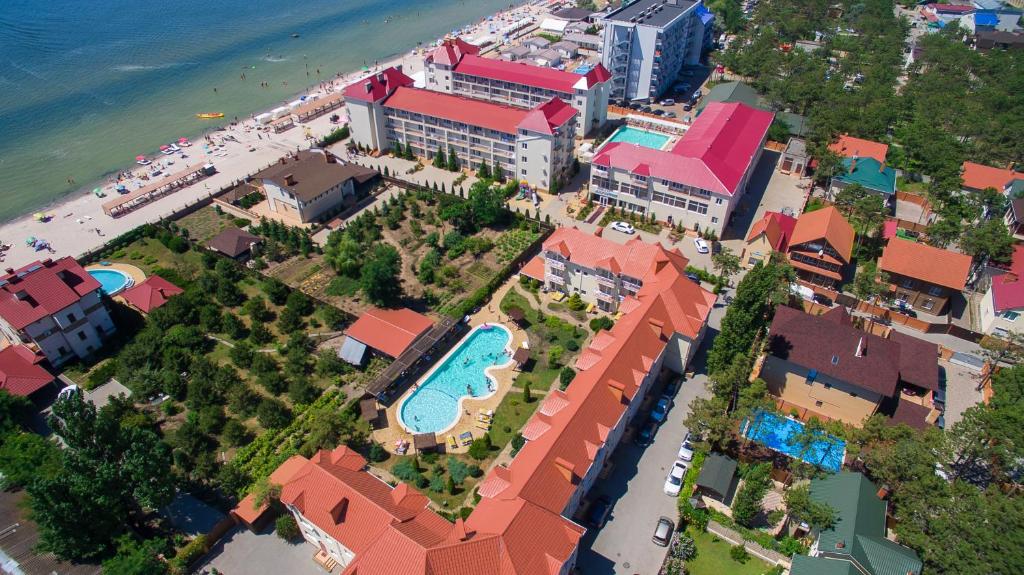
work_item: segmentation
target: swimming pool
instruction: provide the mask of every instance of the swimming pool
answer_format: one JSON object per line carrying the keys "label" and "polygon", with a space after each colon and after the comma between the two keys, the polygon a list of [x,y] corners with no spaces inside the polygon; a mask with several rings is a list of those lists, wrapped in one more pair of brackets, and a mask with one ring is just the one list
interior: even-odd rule
{"label": "swimming pool", "polygon": [[511,341],[511,332],[502,325],[488,324],[475,328],[436,366],[423,378],[416,389],[404,399],[399,409],[399,421],[405,429],[414,433],[445,432],[457,422],[461,409],[462,399],[468,395],[477,398],[490,396],[496,389],[496,381],[485,372],[490,368],[508,366],[511,362],[511,351],[508,346]]}
{"label": "swimming pool", "polygon": [[112,269],[91,269],[87,272],[96,279],[101,284],[101,288],[104,293],[111,296],[116,294],[133,285],[134,281],[130,276],[123,272]]}
{"label": "swimming pool", "polygon": [[[811,442],[806,448],[795,439],[804,430],[804,423],[759,410],[753,414],[752,418],[744,422],[743,435],[774,450],[834,472],[840,471],[845,455],[845,441],[830,435],[822,433],[823,439]],[[832,439],[824,439],[825,435]]]}
{"label": "swimming pool", "polygon": [[607,140],[610,142],[620,142],[636,144],[657,150],[661,150],[669,140],[669,136],[628,126],[622,126]]}

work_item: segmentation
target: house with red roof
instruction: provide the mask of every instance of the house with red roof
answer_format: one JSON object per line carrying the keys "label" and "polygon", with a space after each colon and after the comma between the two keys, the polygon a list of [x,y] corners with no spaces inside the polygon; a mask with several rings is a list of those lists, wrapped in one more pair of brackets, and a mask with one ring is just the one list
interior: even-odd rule
{"label": "house with red roof", "polygon": [[39,351],[53,366],[59,366],[76,357],[84,359],[100,348],[107,337],[115,331],[115,327],[101,295],[101,284],[72,258],[66,257],[59,259],[38,261],[18,269],[8,268],[0,278],[0,335],[13,345],[22,344]]}
{"label": "house with red roof", "polygon": [[835,207],[830,206],[802,214],[798,218],[789,242],[787,256],[799,279],[807,283],[833,289],[844,281],[844,272],[851,261],[855,232],[853,228]]}
{"label": "house with red roof", "polygon": [[1004,273],[994,276],[980,303],[981,327],[984,332],[999,337],[1005,337],[1011,332],[1024,333],[1024,283],[1024,245],[1016,244],[1014,250],[1010,266]]}
{"label": "house with red roof", "polygon": [[842,134],[836,141],[829,145],[829,150],[836,154],[841,158],[871,158],[875,160],[880,164],[885,164],[889,145],[854,137],[847,134]]}
{"label": "house with red roof", "polygon": [[481,57],[479,48],[457,37],[447,39],[424,58],[426,89],[451,94],[456,94],[517,107],[532,108],[556,98],[565,101],[575,108],[579,114],[576,127],[578,136],[582,136],[604,126],[607,120],[608,97],[611,75],[601,63],[583,75],[535,65],[526,61],[517,62]]}
{"label": "house with red roof", "polygon": [[439,154],[455,154],[460,167],[475,170],[484,163],[536,188],[548,190],[568,179],[572,165],[573,143],[578,113],[572,105],[558,98],[551,98],[528,109],[438,92],[413,88],[413,80],[395,67],[365,78],[347,87],[345,92],[354,142],[383,151],[399,146],[429,161]]}
{"label": "house with red roof", "polygon": [[878,269],[888,274],[890,291],[898,303],[937,316],[945,313],[949,300],[956,294],[963,291],[970,271],[972,259],[967,255],[895,237],[888,241],[878,262]]}
{"label": "house with red roof", "polygon": [[181,294],[184,290],[158,275],[148,276],[144,281],[120,293],[117,297],[128,305],[142,313],[147,314],[166,303],[171,297]]}
{"label": "house with red roof", "polygon": [[742,265],[749,268],[768,259],[772,253],[786,253],[790,239],[798,219],[777,212],[767,211],[759,221],[755,222],[748,233],[745,246],[741,256]]}
{"label": "house with red roof", "polygon": [[13,395],[28,397],[53,383],[57,379],[40,365],[46,358],[25,345],[11,345],[0,350],[0,390],[5,391]]}
{"label": "house with red roof", "polygon": [[825,421],[836,420],[859,427],[867,417],[879,412],[918,429],[932,424],[939,416],[933,401],[933,393],[939,390],[938,345],[892,330],[884,337],[857,328],[847,310],[840,306],[820,315],[813,315],[784,305],[776,306],[774,317],[769,329],[766,352],[759,375],[768,385],[769,392],[776,398],[780,412],[796,410],[805,421],[813,416]]}
{"label": "house with red roof", "polygon": [[397,358],[433,326],[433,320],[408,308],[392,310],[372,308],[362,314],[345,332],[346,338],[339,351],[339,357],[355,365],[361,365],[368,348],[391,358]]}
{"label": "house with red roof", "polygon": [[614,206],[676,225],[681,223],[689,229],[714,231],[720,237],[744,192],[761,155],[774,114],[739,103],[712,102],[707,106],[681,138],[669,146],[658,149],[630,142],[606,142],[592,159],[590,186],[591,199],[604,206]]}
{"label": "house with red roof", "polygon": [[1024,173],[1016,171],[1011,168],[999,168],[971,162],[964,162],[961,171],[962,187],[965,192],[978,192],[991,188],[1005,194],[1009,193],[1015,182],[1024,182]]}
{"label": "house with red roof", "polygon": [[[572,386],[549,393],[522,430],[526,443],[510,462],[493,467],[477,488],[481,499],[467,519],[450,525],[427,508],[428,499],[402,483],[393,488],[364,471],[365,460],[344,447],[318,453],[282,487],[281,500],[296,517],[306,539],[342,566],[342,575],[477,575],[566,575],[573,572],[583,528],[573,519],[628,426],[641,414],[640,407],[652,386],[666,371],[682,373],[704,336],[708,316],[716,297],[685,277],[686,259],[680,252],[637,240],[622,245],[570,228],[560,228],[544,244],[544,258],[561,263],[562,279],[581,287],[585,270],[599,271],[624,290],[617,308],[621,315],[611,330],[602,331],[581,354]],[[598,299],[589,289],[583,298]]]}

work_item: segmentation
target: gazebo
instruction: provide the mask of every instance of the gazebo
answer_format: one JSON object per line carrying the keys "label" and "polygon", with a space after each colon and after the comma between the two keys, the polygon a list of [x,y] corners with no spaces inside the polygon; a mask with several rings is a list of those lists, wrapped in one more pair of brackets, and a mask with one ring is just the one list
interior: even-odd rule
{"label": "gazebo", "polygon": [[524,320],[525,316],[523,310],[518,307],[510,307],[507,312],[509,319],[514,322],[518,325]]}
{"label": "gazebo", "polygon": [[512,359],[516,365],[516,370],[522,370],[523,366],[529,361],[530,357],[529,349],[522,347],[517,348],[512,357]]}
{"label": "gazebo", "polygon": [[414,447],[417,453],[422,453],[436,450],[437,446],[437,442],[435,433],[422,433],[414,435],[413,442]]}
{"label": "gazebo", "polygon": [[359,404],[362,418],[370,423],[371,428],[375,428],[380,412],[375,398],[372,397],[361,400]]}

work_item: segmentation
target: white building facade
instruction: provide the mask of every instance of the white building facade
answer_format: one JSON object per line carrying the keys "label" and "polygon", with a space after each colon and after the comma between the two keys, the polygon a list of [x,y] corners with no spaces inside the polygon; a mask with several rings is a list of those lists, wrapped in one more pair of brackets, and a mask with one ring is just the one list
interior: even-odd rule
{"label": "white building facade", "polygon": [[607,120],[607,110],[611,76],[603,66],[597,66],[582,75],[528,64],[480,57],[478,48],[459,39],[447,41],[427,56],[424,65],[426,89],[529,109],[558,98],[572,105],[578,112],[576,135],[582,136],[604,126]]}
{"label": "white building facade", "polygon": [[56,261],[50,260],[35,263],[18,270],[9,270],[6,275],[0,277],[0,334],[12,344],[21,344],[38,349],[53,366],[57,367],[74,358],[87,358],[101,347],[105,339],[115,332],[115,326],[101,296],[101,285],[69,256]]}
{"label": "white building facade", "polygon": [[602,62],[612,75],[611,100],[616,101],[645,100],[658,97],[672,87],[682,66],[699,64],[705,36],[703,23],[697,9],[702,3],[688,0],[638,0],[604,16]]}

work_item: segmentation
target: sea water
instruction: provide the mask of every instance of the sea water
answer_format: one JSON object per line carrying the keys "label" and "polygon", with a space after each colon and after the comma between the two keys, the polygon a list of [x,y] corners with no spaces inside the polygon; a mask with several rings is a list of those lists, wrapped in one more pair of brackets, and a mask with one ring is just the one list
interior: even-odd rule
{"label": "sea water", "polygon": [[305,88],[401,54],[509,6],[509,0],[223,0],[176,0],[172,2],[140,2],[133,0],[1,0],[0,5],[0,222],[34,211],[69,194],[86,192],[104,175],[129,167],[137,154],[154,154],[160,146],[183,136],[192,138],[219,124],[194,118],[198,112],[224,112],[227,121],[285,103]]}

